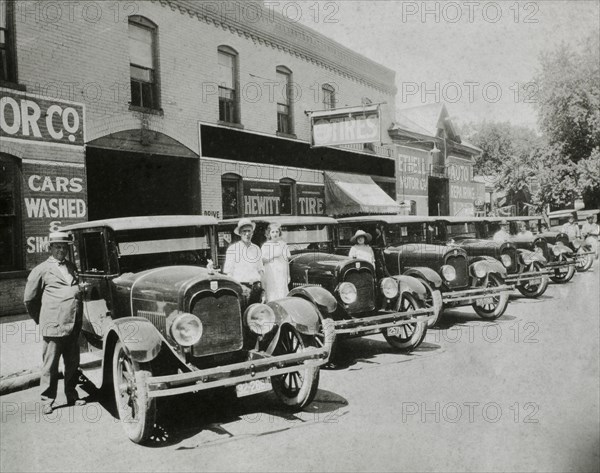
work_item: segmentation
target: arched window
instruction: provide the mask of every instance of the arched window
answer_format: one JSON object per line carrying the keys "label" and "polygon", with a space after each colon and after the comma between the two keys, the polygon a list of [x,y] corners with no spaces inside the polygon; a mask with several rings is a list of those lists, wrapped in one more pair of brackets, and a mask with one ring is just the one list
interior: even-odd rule
{"label": "arched window", "polygon": [[276,70],[277,78],[277,132],[287,134],[293,134],[293,120],[291,96],[292,73],[291,70],[284,66],[277,66]]}
{"label": "arched window", "polygon": [[239,95],[237,90],[238,78],[238,54],[234,49],[223,45],[218,47],[219,111],[219,120],[224,122],[233,123],[240,123],[239,102]]}
{"label": "arched window", "polygon": [[240,176],[236,174],[228,173],[223,175],[221,179],[222,193],[222,198],[223,218],[236,218],[242,216],[242,180]]}
{"label": "arched window", "polygon": [[297,213],[295,210],[294,202],[296,202],[296,185],[294,180],[288,178],[284,178],[280,180],[280,194],[281,198],[280,213],[282,215],[294,215]]}
{"label": "arched window", "polygon": [[335,90],[330,84],[324,84],[322,87],[323,103],[323,107],[327,110],[334,109],[336,105]]}
{"label": "arched window", "polygon": [[19,203],[21,199],[20,186],[20,175],[19,160],[10,156],[0,154],[0,272],[22,269],[21,225],[20,210]]}
{"label": "arched window", "polygon": [[130,67],[131,93],[131,106],[155,109],[160,109],[159,102],[158,73],[157,60],[158,55],[156,47],[157,41],[157,26],[149,20],[140,16],[135,15],[128,18],[129,37]]}

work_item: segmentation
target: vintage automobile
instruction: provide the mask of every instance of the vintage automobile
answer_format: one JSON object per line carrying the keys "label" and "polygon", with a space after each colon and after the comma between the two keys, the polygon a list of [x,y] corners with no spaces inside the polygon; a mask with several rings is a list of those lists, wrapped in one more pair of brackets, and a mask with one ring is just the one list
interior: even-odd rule
{"label": "vintage automobile", "polygon": [[[283,406],[299,409],[311,402],[318,388],[320,366],[328,361],[328,353],[323,341],[332,334],[323,333],[320,310],[335,310],[335,298],[319,287],[305,288],[308,297],[291,297],[264,304],[246,305],[241,284],[215,271],[212,262],[216,260],[216,220],[211,217],[182,215],[121,218],[93,221],[62,227],[74,236],[72,257],[79,269],[84,313],[82,331],[87,347],[101,358],[102,368],[91,381],[100,386],[113,388],[118,415],[129,438],[137,444],[148,440],[154,429],[157,398],[221,387],[235,387],[238,397],[272,389]],[[320,301],[320,308],[311,302],[310,298]]]}
{"label": "vintage automobile", "polygon": [[[516,216],[504,218],[491,218],[485,231],[492,236],[499,227],[501,220],[505,220],[509,221],[510,227],[510,233],[516,237],[512,239],[518,247],[540,252],[546,259],[546,268],[550,269],[554,272],[549,278],[554,282],[558,284],[563,284],[568,282],[575,276],[577,261],[573,249],[569,246],[568,235],[557,232],[548,230],[546,218],[539,216],[533,216],[523,217]],[[518,237],[518,228],[521,221],[527,222],[529,231],[533,233],[533,238],[528,238]]]}
{"label": "vintage automobile", "polygon": [[[420,280],[428,291],[429,303],[436,298],[437,291],[441,292],[443,307],[453,307],[471,304],[478,315],[486,319],[496,319],[505,312],[508,302],[508,291],[512,289],[503,282],[507,272],[503,265],[494,260],[477,261],[469,266],[466,251],[462,248],[433,242],[426,228],[435,222],[435,217],[388,215],[373,215],[367,216],[347,217],[338,219],[339,224],[337,246],[340,251],[349,251],[349,235],[359,228],[373,235],[372,247],[375,253],[378,267],[383,276],[410,275]],[[441,315],[441,309],[435,316]]]}
{"label": "vintage automobile", "polygon": [[[585,272],[591,268],[596,255],[596,251],[600,237],[595,237],[591,236],[585,237],[580,238],[570,239],[561,238],[562,241],[568,241],[568,245],[576,255],[576,269],[580,272]],[[562,210],[548,213],[548,217],[550,232],[556,232],[562,234],[562,226],[568,222],[573,210]],[[586,218],[590,215],[595,215],[597,220],[600,213],[598,209],[577,210],[578,224],[580,228],[586,222]]]}
{"label": "vintage automobile", "polygon": [[494,259],[501,262],[507,273],[504,279],[505,284],[514,284],[516,288],[522,295],[532,298],[540,297],[546,291],[549,284],[549,276],[553,271],[545,267],[546,259],[541,253],[524,248],[519,248],[513,241],[497,242],[493,239],[494,234],[489,232],[490,223],[496,220],[483,217],[449,217],[438,217],[429,227],[433,240],[450,245],[456,245],[466,250],[470,265],[478,261]]}
{"label": "vintage automobile", "polygon": [[[306,297],[318,304],[306,291],[313,286],[322,287],[334,295],[337,301],[337,309],[332,317],[336,337],[357,337],[381,332],[392,347],[402,352],[410,352],[420,345],[427,331],[427,320],[433,316],[433,310],[425,307],[426,290],[419,281],[411,277],[394,277],[377,279],[372,263],[334,254],[333,249],[334,229],[337,223],[333,218],[319,216],[277,216],[253,218],[256,226],[252,241],[260,246],[266,241],[266,230],[270,222],[281,224],[282,238],[290,247],[292,257],[289,262],[291,295]],[[219,252],[223,260],[227,248],[237,237],[232,232],[238,220],[225,220],[219,224]],[[334,339],[329,346],[333,349]]]}

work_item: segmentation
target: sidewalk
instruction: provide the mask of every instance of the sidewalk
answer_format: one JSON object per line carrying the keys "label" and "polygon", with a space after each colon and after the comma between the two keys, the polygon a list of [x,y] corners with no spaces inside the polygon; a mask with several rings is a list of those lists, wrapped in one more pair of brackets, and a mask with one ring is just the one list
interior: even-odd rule
{"label": "sidewalk", "polygon": [[[42,358],[42,344],[43,340],[38,327],[26,314],[11,316],[0,317],[0,395],[33,387],[39,385],[40,379],[40,370]],[[87,363],[86,357],[82,355],[81,364]],[[62,373],[62,358],[60,368]]]}

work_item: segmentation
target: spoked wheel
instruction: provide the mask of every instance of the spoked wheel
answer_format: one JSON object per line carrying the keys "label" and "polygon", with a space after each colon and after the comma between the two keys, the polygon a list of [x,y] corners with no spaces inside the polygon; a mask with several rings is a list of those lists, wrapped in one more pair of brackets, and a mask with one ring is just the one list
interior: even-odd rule
{"label": "spoked wheel", "polygon": [[[508,292],[502,292],[504,293],[494,294],[482,299],[475,301],[472,305],[476,313],[481,317],[487,319],[497,319],[503,315],[509,302],[509,297]],[[501,286],[502,284],[499,278],[494,275],[489,275],[488,278],[487,288],[492,288]]]}
{"label": "spoked wheel", "polygon": [[[563,284],[569,282],[574,276],[576,271],[575,266],[571,264],[566,267],[558,268],[555,269],[555,274],[550,279],[554,282],[559,284]],[[564,261],[561,257],[561,262]]]}
{"label": "spoked wheel", "polygon": [[[535,298],[541,296],[546,290],[549,284],[549,280],[548,276],[544,275],[540,275],[539,279],[533,280],[529,280],[517,286],[517,288],[521,294],[527,297],[531,298]],[[534,262],[532,266],[532,271],[540,271],[544,268],[540,263]]]}
{"label": "spoked wheel", "polygon": [[[584,272],[590,269],[593,263],[594,255],[592,254],[586,254],[588,255],[577,256],[577,260],[576,269],[579,272]],[[583,251],[588,251],[591,249],[587,249]]]}
{"label": "spoked wheel", "polygon": [[[313,400],[317,392],[319,381],[319,367],[309,367],[297,371],[271,377],[273,389],[279,401],[285,406],[294,410],[303,408]],[[304,341],[301,334],[297,333],[291,326],[285,325],[281,330],[279,342],[273,354],[279,355],[303,352],[309,343]]]}
{"label": "spoked wheel", "polygon": [[[394,348],[405,353],[409,353],[419,346],[422,342],[427,331],[427,322],[416,322],[413,323],[382,329],[382,332],[387,342]],[[399,303],[397,309],[400,313],[410,310],[417,310],[423,308],[423,304],[418,302],[411,294],[405,294]]]}
{"label": "spoked wheel", "polygon": [[433,307],[437,308],[434,313],[432,318],[427,321],[427,326],[428,328],[432,327],[436,325],[443,311],[443,307],[442,296],[440,290],[434,290],[426,281],[420,280],[421,283],[425,286],[426,290],[426,300],[425,298],[426,307],[429,308]]}
{"label": "spoked wheel", "polygon": [[120,340],[115,347],[113,358],[113,382],[116,405],[121,423],[130,440],[136,443],[142,443],[148,439],[153,432],[156,416],[156,402],[154,398],[149,398],[145,380],[152,375],[150,363],[139,363],[131,359]]}

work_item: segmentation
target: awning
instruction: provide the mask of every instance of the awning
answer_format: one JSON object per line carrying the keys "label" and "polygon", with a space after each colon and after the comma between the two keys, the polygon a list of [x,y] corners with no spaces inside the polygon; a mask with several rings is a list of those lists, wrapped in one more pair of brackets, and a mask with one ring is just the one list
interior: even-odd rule
{"label": "awning", "polygon": [[402,212],[402,208],[377,185],[370,176],[329,172],[324,172],[325,196],[327,213],[334,216],[361,214],[396,214]]}

